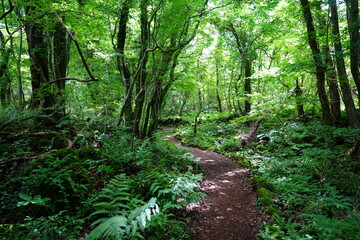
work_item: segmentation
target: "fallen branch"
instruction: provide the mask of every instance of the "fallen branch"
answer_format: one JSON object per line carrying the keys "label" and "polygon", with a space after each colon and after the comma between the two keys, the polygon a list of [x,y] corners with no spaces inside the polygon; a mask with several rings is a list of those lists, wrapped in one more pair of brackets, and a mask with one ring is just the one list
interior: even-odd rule
{"label": "fallen branch", "polygon": [[360,139],[358,140],[357,140],[353,147],[347,151],[346,150],[346,154],[350,156],[351,159],[355,160],[360,161]]}
{"label": "fallen branch", "polygon": [[35,136],[50,135],[58,135],[62,136],[57,132],[55,131],[52,131],[48,132],[33,132],[35,133],[29,132],[25,132],[19,133],[17,134],[24,135]]}
{"label": "fallen branch", "polygon": [[49,82],[49,84],[58,82],[59,81],[65,81],[74,80],[80,82],[87,82],[98,81],[97,77],[96,79],[88,79],[82,80],[78,78],[59,78],[55,80]]}
{"label": "fallen branch", "polygon": [[35,116],[29,116],[31,117],[21,118],[17,118],[6,121],[0,125],[0,130],[4,128],[13,122],[18,121],[24,121],[32,118]]}
{"label": "fallen branch", "polygon": [[58,132],[54,131],[49,131],[51,132],[0,132],[1,134],[14,135],[22,135],[35,136],[52,135],[59,135],[61,139],[62,138],[63,138]]}
{"label": "fallen branch", "polygon": [[54,150],[51,150],[47,152],[37,155],[33,156],[29,156],[16,158],[9,159],[1,162],[2,163],[6,163],[15,161],[24,160],[31,160],[36,159],[40,157],[48,155],[54,153],[58,151],[57,149],[52,149]]}
{"label": "fallen branch", "polygon": [[68,147],[69,149],[73,147],[73,142],[69,139],[66,138],[66,139],[68,143],[67,149]]}
{"label": "fallen branch", "polygon": [[240,143],[242,147],[249,145],[253,140],[254,142],[255,137],[259,127],[261,124],[262,119],[258,119],[260,120],[257,120],[253,127],[250,129],[249,133],[243,134],[241,137],[241,141]]}
{"label": "fallen branch", "polygon": [[[53,149],[47,152],[35,155],[29,156],[18,157],[9,159],[1,162],[2,164],[11,162],[15,161],[26,160],[33,160],[50,154],[55,153],[59,150],[57,149]],[[38,132],[36,133],[22,133],[24,134],[36,136],[40,135],[59,134],[58,132]],[[66,140],[68,144],[67,149],[71,149],[73,147],[73,143],[70,139],[66,138],[62,138]]]}

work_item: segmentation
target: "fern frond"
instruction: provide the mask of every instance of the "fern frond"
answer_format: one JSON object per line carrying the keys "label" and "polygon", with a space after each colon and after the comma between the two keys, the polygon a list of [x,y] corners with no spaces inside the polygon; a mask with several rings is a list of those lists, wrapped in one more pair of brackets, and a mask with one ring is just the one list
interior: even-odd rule
{"label": "fern frond", "polygon": [[112,201],[110,202],[101,202],[94,204],[94,207],[104,209],[110,209],[125,208],[123,209],[130,208],[127,205],[127,204],[120,203],[116,201]]}
{"label": "fern frond", "polygon": [[138,229],[142,230],[145,229],[147,221],[151,221],[151,216],[159,213],[159,208],[156,202],[156,198],[152,198],[149,202],[142,206],[137,208],[131,212],[127,218],[124,216],[114,216],[108,219],[104,218],[95,221],[92,225],[100,224],[84,239],[88,240],[107,239],[122,239],[129,235],[133,237],[136,236],[141,236]]}
{"label": "fern frond", "polygon": [[85,239],[87,240],[108,239],[123,239],[123,238],[126,233],[127,222],[127,218],[122,216],[115,216],[108,219],[95,228]]}
{"label": "fern frond", "polygon": [[112,210],[108,210],[103,209],[96,211],[89,215],[92,216],[105,216],[109,217],[117,215],[122,215],[122,211],[116,209],[111,211]]}
{"label": "fern frond", "polygon": [[130,216],[129,214],[129,220],[134,224],[135,222],[139,228],[143,229],[146,227],[146,223],[147,221],[151,221],[151,215],[155,215],[159,213],[159,208],[156,202],[156,198],[152,198],[148,203],[143,206],[140,207],[131,212]]}
{"label": "fern frond", "polygon": [[96,210],[91,216],[102,217],[96,221],[91,225],[99,225],[88,235],[87,240],[106,239],[122,239],[125,237],[141,237],[140,230],[145,229],[147,221],[151,221],[151,216],[159,213],[159,208],[156,202],[156,198],[152,198],[148,203],[145,203],[130,193],[130,189],[128,180],[125,175],[119,175],[110,181],[106,188],[104,188],[98,198],[98,202],[93,205]]}

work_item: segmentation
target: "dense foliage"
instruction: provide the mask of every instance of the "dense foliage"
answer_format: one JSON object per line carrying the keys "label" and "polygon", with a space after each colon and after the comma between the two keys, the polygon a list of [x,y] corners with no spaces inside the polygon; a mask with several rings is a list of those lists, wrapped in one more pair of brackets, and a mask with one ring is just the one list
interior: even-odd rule
{"label": "dense foliage", "polygon": [[161,125],[178,124],[182,140],[188,144],[225,153],[251,168],[259,197],[258,204],[267,208],[272,217],[258,235],[266,239],[358,239],[359,195],[360,61],[359,0],[277,0],[273,1],[201,0],[1,0],[0,27],[0,189],[0,237],[10,239],[75,239],[81,237],[89,239],[188,239],[182,207],[205,196],[197,188],[202,177],[192,156],[164,141],[157,133]]}
{"label": "dense foliage", "polygon": [[[185,223],[181,221],[182,209],[186,204],[200,200],[205,195],[198,191],[198,184],[202,177],[192,156],[164,140],[139,141],[131,144],[132,138],[126,129],[112,128],[102,131],[98,131],[107,127],[94,119],[87,124],[73,123],[77,128],[82,129],[76,137],[73,148],[60,148],[54,153],[31,159],[14,157],[9,160],[8,156],[22,156],[38,149],[42,151],[52,149],[59,144],[56,136],[24,137],[20,132],[7,137],[13,140],[13,144],[1,142],[1,182],[0,186],[2,206],[1,210],[2,222],[7,224],[1,224],[1,238],[10,239],[76,239],[81,235],[88,235],[85,239],[102,239],[106,237],[113,239],[129,238],[133,237],[151,239],[188,239]],[[23,125],[32,126],[34,120],[25,120]],[[134,152],[130,149],[134,144]],[[12,129],[9,125],[5,130]]]}

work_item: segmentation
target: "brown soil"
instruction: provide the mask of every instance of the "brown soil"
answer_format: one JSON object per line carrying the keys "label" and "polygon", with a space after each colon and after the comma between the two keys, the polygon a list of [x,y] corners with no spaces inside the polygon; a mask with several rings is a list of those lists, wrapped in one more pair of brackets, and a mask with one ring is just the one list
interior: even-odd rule
{"label": "brown soil", "polygon": [[[201,185],[201,190],[209,196],[199,203],[189,206],[189,215],[191,219],[188,226],[192,240],[252,240],[257,239],[256,234],[258,233],[261,222],[260,214],[256,206],[256,194],[252,189],[252,182],[248,169],[241,167],[230,158],[214,152],[188,147],[184,147],[188,150],[191,151],[200,163],[203,170],[204,179]],[[178,140],[172,138],[172,142],[180,145]],[[171,138],[172,136],[166,136]]]}

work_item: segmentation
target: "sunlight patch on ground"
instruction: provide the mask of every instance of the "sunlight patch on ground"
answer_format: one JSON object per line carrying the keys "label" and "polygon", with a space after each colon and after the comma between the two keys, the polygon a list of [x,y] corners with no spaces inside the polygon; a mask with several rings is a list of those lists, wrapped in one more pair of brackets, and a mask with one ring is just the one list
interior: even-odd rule
{"label": "sunlight patch on ground", "polygon": [[231,183],[231,181],[227,180],[222,180],[219,182],[226,183]]}
{"label": "sunlight patch on ground", "polygon": [[201,189],[205,191],[210,190],[217,190],[223,188],[217,184],[213,181],[206,180],[204,181],[203,181]]}
{"label": "sunlight patch on ground", "polygon": [[203,160],[204,162],[211,163],[215,163],[216,161],[212,159],[206,159],[208,160]]}
{"label": "sunlight patch on ground", "polygon": [[193,210],[204,211],[208,211],[212,208],[211,207],[202,201],[200,202],[198,202],[189,204],[186,206],[186,210],[190,211]]}
{"label": "sunlight patch on ground", "polygon": [[227,176],[232,177],[238,174],[248,173],[247,172],[249,171],[246,169],[235,169],[235,170],[227,172],[228,173],[224,173],[224,174],[220,176]]}

